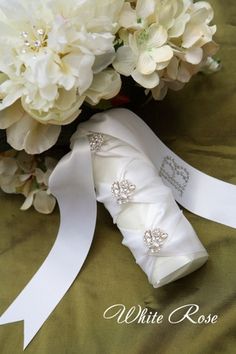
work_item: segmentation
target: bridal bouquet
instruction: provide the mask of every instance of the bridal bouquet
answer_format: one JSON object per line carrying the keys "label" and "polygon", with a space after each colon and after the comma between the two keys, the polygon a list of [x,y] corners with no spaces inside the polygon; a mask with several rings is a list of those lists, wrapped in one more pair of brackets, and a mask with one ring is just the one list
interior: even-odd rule
{"label": "bridal bouquet", "polygon": [[[0,153],[0,187],[5,193],[20,193],[26,198],[21,208],[25,210],[33,205],[38,212],[49,214],[53,210],[57,199],[60,211],[60,224],[58,234],[52,249],[36,274],[0,318],[0,325],[24,319],[24,348],[28,345],[75,280],[89,252],[95,229],[97,213],[97,201],[103,203],[123,236],[122,243],[128,248],[154,288],[159,288],[189,274],[202,266],[208,260],[208,254],[191,225],[176,202],[195,214],[235,228],[236,187],[204,174],[182,160],[160,141],[143,120],[129,110],[122,108],[104,110],[129,101],[129,89],[133,95],[140,89],[145,97],[162,100],[169,89],[179,90],[198,72],[210,73],[219,70],[219,63],[213,58],[219,46],[212,40],[217,28],[212,24],[213,10],[209,3],[204,1],[178,0],[0,0],[0,126],[12,150]],[[52,151],[45,153],[65,137],[65,125],[72,127],[71,149],[59,162],[50,156]],[[95,107],[93,116],[84,123],[84,113],[88,112],[88,107]],[[76,119],[79,124],[75,131]]]}
{"label": "bridal bouquet", "polygon": [[[180,0],[103,0],[38,0],[37,2],[28,0],[0,0],[0,129],[5,130],[8,144],[16,151],[25,151],[24,156],[40,154],[52,147],[58,140],[62,126],[70,124],[79,117],[85,105],[96,106],[117,96],[128,78],[134,87],[139,86],[145,93],[157,100],[163,99],[169,89],[179,90],[199,71],[216,71],[219,65],[212,57],[216,52],[218,47],[212,38],[216,31],[216,26],[211,24],[213,17],[212,7],[206,1]],[[22,209],[39,204],[33,200],[41,196],[40,207],[36,207],[37,211],[48,213],[52,211],[54,203],[47,188],[47,177],[42,184],[42,174],[53,170],[46,161],[41,174],[35,161],[27,171],[22,170],[19,163],[23,155],[16,152],[11,157],[0,154],[0,187],[7,192],[21,193],[28,198]]]}

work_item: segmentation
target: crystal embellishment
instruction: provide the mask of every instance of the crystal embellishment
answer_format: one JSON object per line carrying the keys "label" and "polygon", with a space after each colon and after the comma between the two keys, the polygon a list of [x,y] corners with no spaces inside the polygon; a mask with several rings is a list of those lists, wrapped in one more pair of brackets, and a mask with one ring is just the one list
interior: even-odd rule
{"label": "crystal embellishment", "polygon": [[160,229],[158,227],[157,229],[145,231],[144,238],[144,242],[145,244],[149,249],[150,254],[154,255],[160,252],[161,249],[164,243],[168,237],[168,234]]}
{"label": "crystal embellishment", "polygon": [[92,152],[99,152],[101,149],[101,147],[104,142],[104,135],[100,133],[93,133],[88,136],[89,140],[90,148]]}
{"label": "crystal embellishment", "polygon": [[124,204],[130,202],[132,196],[136,189],[136,186],[132,183],[131,183],[127,180],[125,179],[121,181],[115,181],[112,185],[111,189],[113,197],[114,197],[119,205]]}
{"label": "crystal embellishment", "polygon": [[20,36],[23,40],[23,44],[22,53],[24,54],[28,52],[29,50],[37,52],[42,48],[46,47],[47,45],[47,35],[46,31],[42,28],[38,28],[34,25],[31,29],[30,32],[26,31],[24,31],[20,32]]}
{"label": "crystal embellishment", "polygon": [[166,156],[163,161],[160,170],[159,175],[168,182],[177,190],[181,197],[183,194],[186,188],[190,178],[190,174],[188,170],[184,167],[178,164],[177,163],[174,158],[170,156]]}

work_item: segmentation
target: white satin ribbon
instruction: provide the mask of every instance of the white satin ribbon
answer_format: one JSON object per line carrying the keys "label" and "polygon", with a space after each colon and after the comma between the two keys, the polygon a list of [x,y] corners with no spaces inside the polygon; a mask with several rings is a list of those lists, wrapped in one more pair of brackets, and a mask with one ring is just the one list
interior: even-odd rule
{"label": "white satin ribbon", "polygon": [[96,199],[94,188],[90,149],[88,140],[85,138],[79,140],[75,145],[72,152],[65,156],[56,167],[51,176],[50,185],[52,193],[56,196],[60,208],[61,220],[58,236],[52,249],[48,256],[40,268],[28,284],[6,311],[0,318],[0,324],[4,324],[24,320],[24,350],[51,313],[63,297],[75,279],[81,268],[87,256],[93,237],[96,219]]}
{"label": "white satin ribbon", "polygon": [[[171,188],[176,201],[185,208],[193,213],[202,217],[231,227],[236,228],[236,185],[224,182],[199,171],[180,158],[167,147],[150,129],[145,122],[132,112],[126,109],[115,109],[94,115],[90,120],[80,125],[77,132],[72,138],[72,144],[78,137],[83,135],[83,129],[97,132],[113,136],[135,147],[146,154],[159,171],[165,160],[169,157],[173,159],[175,168],[180,172],[186,170],[189,177],[182,194],[169,182],[163,177],[163,181],[167,186]],[[177,175],[175,170],[177,181],[180,180]]]}
{"label": "white satin ribbon", "polygon": [[[53,248],[41,267],[20,294],[0,318],[0,324],[9,323],[24,320],[24,348],[27,346],[70,287],[80,270],[85,260],[92,241],[96,220],[96,198],[94,190],[93,174],[89,144],[86,137],[83,137],[83,126],[88,130],[113,136],[128,143],[145,152],[163,176],[165,182],[172,190],[176,200],[187,209],[198,215],[211,220],[236,228],[236,186],[213,178],[195,169],[181,159],[163,144],[141,119],[131,112],[125,109],[117,109],[95,115],[87,122],[83,123],[79,126],[78,133],[74,135],[72,152],[65,156],[58,164],[50,178],[50,190],[57,198],[61,214],[61,222],[59,232]],[[176,190],[176,183],[180,182],[180,190]]]}

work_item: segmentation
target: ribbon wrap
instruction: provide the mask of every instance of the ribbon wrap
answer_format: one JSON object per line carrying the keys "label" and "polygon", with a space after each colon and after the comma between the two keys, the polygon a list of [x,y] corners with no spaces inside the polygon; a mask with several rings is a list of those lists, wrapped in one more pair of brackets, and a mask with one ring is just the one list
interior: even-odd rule
{"label": "ribbon wrap", "polygon": [[80,270],[87,256],[93,237],[96,220],[96,197],[94,189],[93,174],[90,147],[86,135],[88,130],[113,136],[130,144],[147,155],[159,172],[165,184],[171,188],[176,201],[184,207],[194,213],[207,219],[236,228],[236,186],[211,177],[195,169],[181,159],[162,143],[158,138],[142,120],[131,112],[125,109],[116,109],[103,113],[96,114],[87,122],[80,124],[77,132],[72,139],[72,151],[58,163],[50,178],[50,190],[57,199],[60,209],[61,219],[59,231],[54,245],[48,256],[40,268],[28,284],[1,317],[0,324],[4,324],[24,320],[24,349],[27,346],[70,287]]}

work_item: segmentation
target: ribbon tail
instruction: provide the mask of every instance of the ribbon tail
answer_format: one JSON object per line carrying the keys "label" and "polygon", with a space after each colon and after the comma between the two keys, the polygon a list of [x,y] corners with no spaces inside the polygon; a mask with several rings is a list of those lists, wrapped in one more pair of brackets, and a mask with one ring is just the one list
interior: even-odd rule
{"label": "ribbon tail", "polygon": [[0,318],[0,324],[4,324],[24,320],[24,350],[63,297],[77,276],[86,258],[92,242],[96,221],[96,198],[94,187],[91,154],[89,144],[86,138],[82,138],[75,145],[72,152],[65,156],[58,164],[50,177],[49,186],[52,193],[57,198],[60,210],[61,220],[58,236],[48,256],[40,268],[31,280],[15,300]]}
{"label": "ribbon tail", "polygon": [[[43,324],[47,318],[34,318],[29,314],[27,309],[27,313],[23,313],[24,309],[21,308],[22,304],[22,301],[15,301],[5,312],[1,317],[0,320],[0,325],[21,321],[24,321],[24,342],[23,349],[25,350],[28,345],[32,340]],[[33,309],[30,308],[31,312]],[[23,301],[23,296],[22,299]]]}

